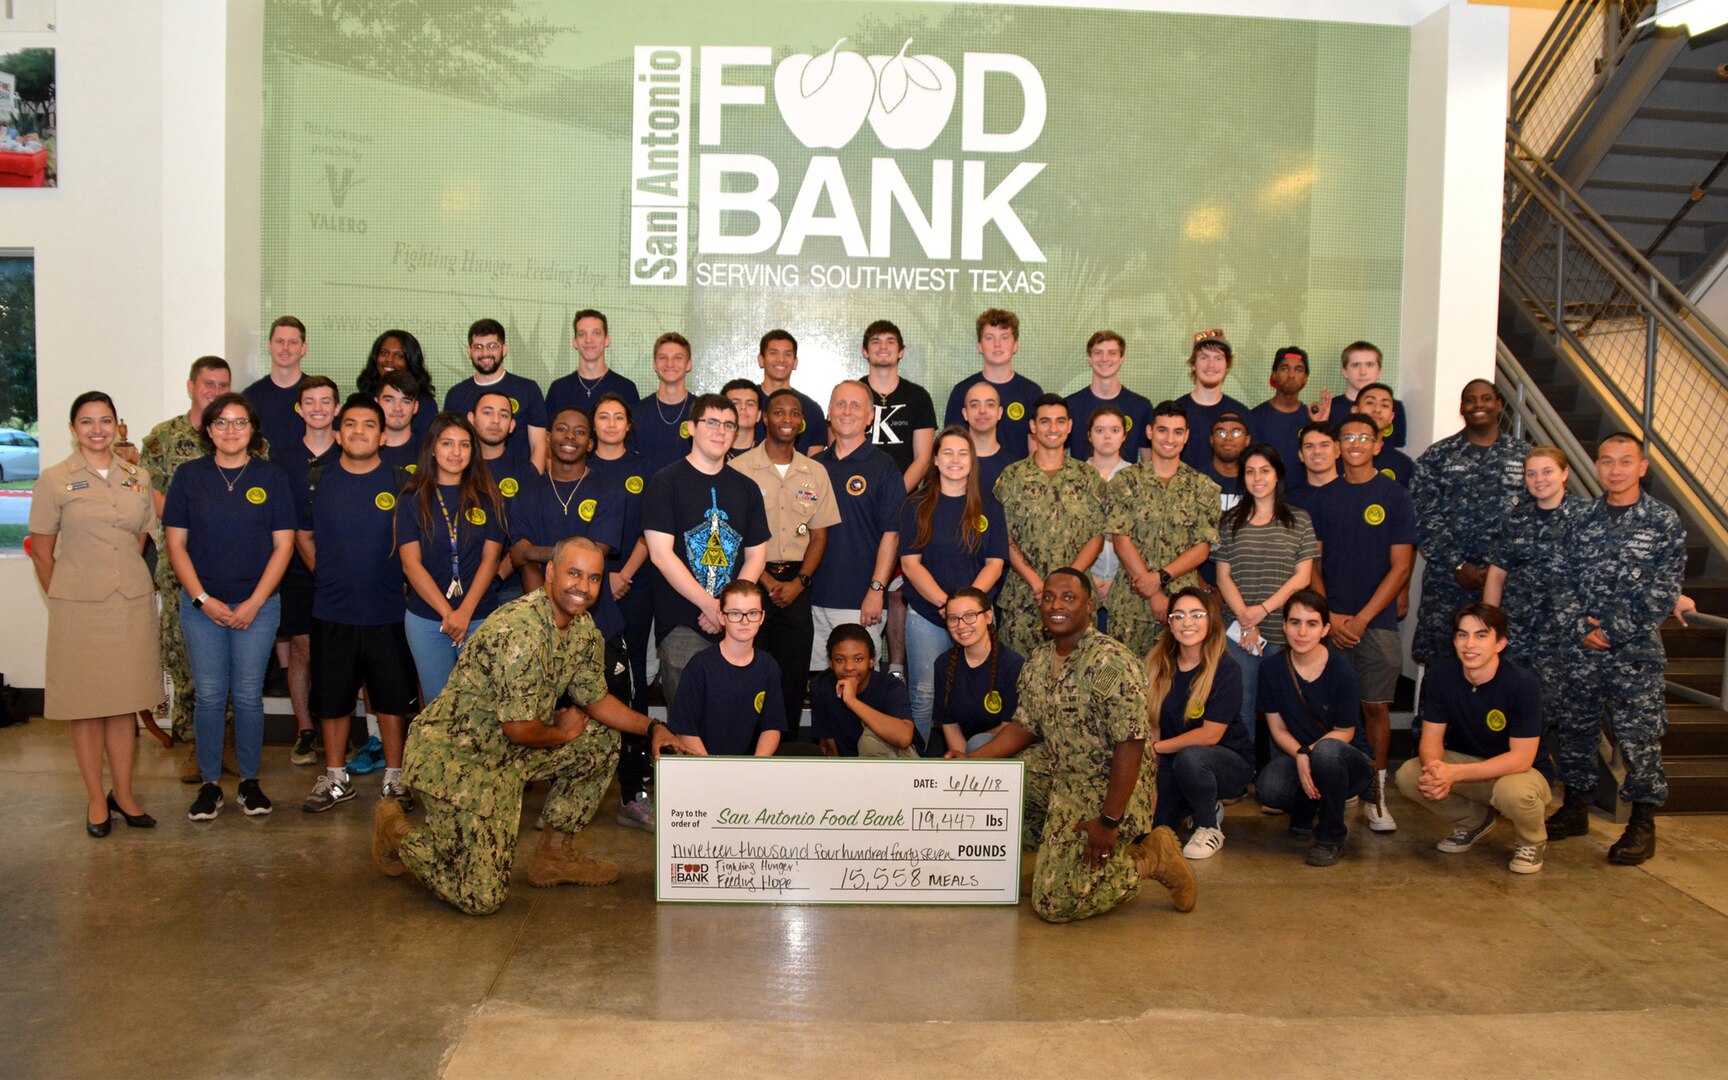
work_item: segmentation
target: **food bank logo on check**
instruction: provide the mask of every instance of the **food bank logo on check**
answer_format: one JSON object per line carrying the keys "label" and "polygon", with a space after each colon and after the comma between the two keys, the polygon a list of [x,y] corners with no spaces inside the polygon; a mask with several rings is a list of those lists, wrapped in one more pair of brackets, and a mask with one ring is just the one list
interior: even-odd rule
{"label": "food bank logo on check", "polygon": [[672,862],[670,869],[670,880],[671,884],[702,885],[712,884],[711,871],[708,863],[704,862],[691,863],[687,862]]}
{"label": "food bank logo on check", "polygon": [[[893,55],[863,55],[845,48],[844,37],[822,55],[793,54],[776,63],[768,46],[637,46],[634,53],[630,283],[681,286],[689,283],[690,254],[799,256],[810,238],[834,238],[848,258],[880,260],[915,254],[930,262],[983,262],[986,227],[995,227],[1019,263],[1044,263],[1044,253],[1014,208],[1013,201],[1045,168],[1045,162],[1020,161],[1007,170],[987,155],[1020,154],[1038,141],[1048,113],[1043,79],[1032,62],[1012,53],[963,53],[959,71],[937,55],[910,52],[910,39]],[[730,151],[729,140],[746,149],[761,142],[745,129],[750,110],[767,108],[770,85],[781,123],[812,154],[807,160],[777,163],[762,154]],[[929,158],[929,189],[915,188],[900,168],[909,151],[928,150],[950,125],[958,103],[962,160]],[[855,157],[852,180],[832,153],[867,137],[883,155],[869,157],[867,177]],[[789,209],[780,199],[782,163],[805,169]],[[986,130],[986,100],[1001,99],[991,116],[1014,112],[1000,102],[1020,100],[1019,117]],[[897,217],[913,237],[918,251],[895,251],[892,238]],[[690,219],[693,194],[698,211],[692,253]],[[692,116],[700,155],[692,152]],[[868,185],[855,195],[851,185],[859,179]]]}

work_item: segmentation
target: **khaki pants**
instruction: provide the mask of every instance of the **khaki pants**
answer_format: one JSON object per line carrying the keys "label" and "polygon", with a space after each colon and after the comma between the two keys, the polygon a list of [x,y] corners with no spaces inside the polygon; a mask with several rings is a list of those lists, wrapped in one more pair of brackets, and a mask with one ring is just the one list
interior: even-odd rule
{"label": "khaki pants", "polygon": [[[1447,798],[1435,802],[1424,797],[1417,790],[1423,766],[1419,758],[1411,758],[1397,771],[1396,782],[1405,797],[1422,805],[1455,826],[1470,826],[1482,821],[1482,807],[1490,808],[1509,819],[1520,843],[1537,844],[1546,842],[1546,807],[1553,798],[1548,779],[1534,769],[1489,780],[1454,783]],[[1451,764],[1472,764],[1484,759],[1448,750],[1444,752],[1444,760]]]}
{"label": "khaki pants", "polygon": [[904,748],[896,748],[871,731],[867,729],[861,733],[858,745],[858,757],[863,758],[884,758],[893,759],[910,758],[915,759],[919,756],[915,744]]}

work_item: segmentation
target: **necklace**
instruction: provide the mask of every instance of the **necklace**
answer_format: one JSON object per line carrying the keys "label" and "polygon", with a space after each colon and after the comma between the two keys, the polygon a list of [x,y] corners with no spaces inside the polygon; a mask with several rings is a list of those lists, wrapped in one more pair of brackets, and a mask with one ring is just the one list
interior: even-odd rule
{"label": "necklace", "polygon": [[676,406],[672,419],[668,420],[661,408],[660,400],[656,394],[654,400],[657,414],[664,425],[669,427],[677,425],[683,419],[683,414],[688,407],[689,400],[688,395]]}
{"label": "necklace", "polygon": [[565,517],[569,516],[570,506],[585,479],[589,472],[585,467],[582,475],[578,477],[568,497],[559,494],[557,482],[548,475],[548,480],[554,493],[555,498],[560,504]]}
{"label": "necklace", "polygon": [[232,494],[236,485],[243,475],[250,462],[249,456],[243,463],[239,470],[235,475],[233,480],[229,480],[225,472],[220,465],[216,465],[217,471],[225,484],[228,492]]}
{"label": "necklace", "polygon": [[580,385],[582,386],[585,396],[592,400],[595,391],[604,379],[606,373],[603,372],[601,376],[596,379],[592,386],[581,376],[579,370],[575,374]]}

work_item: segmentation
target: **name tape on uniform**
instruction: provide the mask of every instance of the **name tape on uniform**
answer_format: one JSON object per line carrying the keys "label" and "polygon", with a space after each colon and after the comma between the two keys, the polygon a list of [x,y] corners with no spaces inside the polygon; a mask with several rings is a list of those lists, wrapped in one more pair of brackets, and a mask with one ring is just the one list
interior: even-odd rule
{"label": "name tape on uniform", "polygon": [[1015,904],[1019,901],[1024,765],[1017,759],[994,761],[792,758],[701,758],[665,756],[656,770],[656,897],[660,902],[732,902],[792,904]]}

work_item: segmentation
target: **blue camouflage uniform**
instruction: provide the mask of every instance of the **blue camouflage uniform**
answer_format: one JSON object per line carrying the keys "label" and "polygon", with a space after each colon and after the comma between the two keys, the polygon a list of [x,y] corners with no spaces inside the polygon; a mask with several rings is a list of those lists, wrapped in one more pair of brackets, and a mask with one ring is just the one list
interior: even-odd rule
{"label": "blue camouflage uniform", "polygon": [[1494,539],[1502,523],[1526,498],[1523,474],[1526,445],[1504,432],[1489,446],[1477,446],[1462,432],[1432,444],[1417,460],[1409,485],[1417,519],[1417,544],[1426,561],[1422,575],[1418,622],[1412,645],[1412,658],[1423,664],[1453,656],[1453,615],[1460,606],[1481,599],[1480,591],[1466,591],[1453,577],[1461,563],[1487,566],[1494,551]]}
{"label": "blue camouflage uniform", "polygon": [[1527,499],[1506,520],[1497,536],[1491,564],[1507,572],[1501,605],[1508,621],[1509,654],[1541,680],[1543,695],[1543,714],[1550,729],[1559,726],[1566,709],[1579,709],[1582,700],[1572,692],[1584,668],[1584,649],[1576,628],[1583,619],[1574,584],[1573,528],[1590,502],[1568,494],[1554,510],[1545,511]]}
{"label": "blue camouflage uniform", "polygon": [[1685,560],[1685,531],[1674,510],[1644,493],[1636,503],[1617,514],[1600,498],[1591,503],[1573,522],[1571,569],[1581,616],[1574,627],[1580,642],[1594,626],[1587,619],[1595,618],[1611,646],[1607,651],[1583,650],[1582,675],[1569,690],[1578,707],[1563,713],[1557,763],[1568,790],[1592,791],[1596,783],[1598,738],[1604,712],[1628,768],[1619,796],[1630,802],[1661,806],[1669,791],[1661,760],[1660,740],[1665,731],[1664,670],[1666,659],[1658,628],[1673,608],[1681,591]]}

